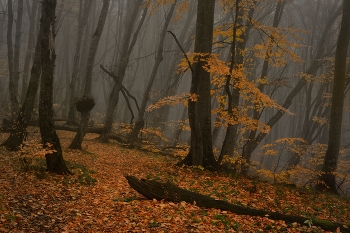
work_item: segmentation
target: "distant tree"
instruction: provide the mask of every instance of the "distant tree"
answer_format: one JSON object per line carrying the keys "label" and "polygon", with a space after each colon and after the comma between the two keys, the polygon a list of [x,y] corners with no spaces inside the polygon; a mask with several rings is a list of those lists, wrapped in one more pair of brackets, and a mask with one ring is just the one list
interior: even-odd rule
{"label": "distant tree", "polygon": [[192,78],[190,92],[194,99],[189,99],[188,104],[189,121],[191,130],[190,149],[188,154],[179,164],[198,166],[202,166],[206,168],[217,168],[217,163],[213,153],[211,127],[211,106],[210,83],[210,74],[204,67],[207,63],[206,58],[207,60],[210,56],[212,49],[214,17],[215,0],[198,0],[197,9],[197,17],[196,26],[195,45],[194,52],[199,54],[198,55],[192,71]]}
{"label": "distant tree", "polygon": [[42,36],[42,27],[40,27],[38,38],[36,43],[35,52],[33,63],[31,70],[31,75],[26,94],[26,97],[18,115],[13,128],[8,138],[2,145],[3,146],[10,150],[17,150],[23,142],[25,135],[26,129],[30,120],[31,120],[33,109],[39,85],[41,74],[41,43],[40,39]]}
{"label": "distant tree", "polygon": [[[128,1],[128,5],[131,9],[127,11],[125,25],[125,31],[123,36],[121,49],[120,54],[116,60],[113,69],[113,73],[117,76],[117,81],[114,85],[110,94],[107,107],[104,127],[100,139],[103,142],[107,142],[110,134],[112,130],[113,119],[115,110],[119,100],[119,95],[121,91],[126,72],[130,59],[131,54],[136,43],[138,36],[146,17],[148,9],[147,7],[143,9],[142,16],[140,17],[138,16],[143,4],[143,0],[138,0],[136,1]],[[139,18],[139,24],[136,23]]]}
{"label": "distant tree", "polygon": [[7,38],[8,59],[9,79],[9,91],[11,107],[11,112],[12,114],[16,114],[19,107],[19,104],[17,98],[16,92],[16,88],[14,72],[14,64],[13,43],[12,37],[13,23],[14,18],[13,11],[13,7],[12,0],[8,0],[8,13],[7,11],[8,17]]}
{"label": "distant tree", "polygon": [[104,0],[99,19],[96,29],[93,35],[91,45],[89,51],[87,64],[86,68],[85,79],[85,85],[84,94],[76,103],[77,110],[81,113],[81,120],[80,124],[79,129],[72,142],[69,148],[72,149],[82,149],[81,145],[86,132],[90,115],[90,112],[95,105],[94,97],[93,99],[92,95],[91,90],[94,62],[99,42],[101,37],[105,22],[108,11],[109,4],[110,0]]}
{"label": "distant tree", "polygon": [[163,48],[167,30],[170,22],[171,21],[176,4],[176,0],[171,6],[170,10],[169,11],[166,16],[163,27],[160,34],[160,42],[159,42],[156,54],[155,62],[152,70],[151,75],[145,90],[141,104],[140,109],[137,120],[129,137],[129,143],[132,144],[137,140],[139,133],[143,127],[144,125],[144,116],[148,102],[150,98],[150,93],[153,85],[157,76],[157,72],[160,64],[163,60]]}
{"label": "distant tree", "polygon": [[76,109],[75,104],[77,95],[76,91],[77,91],[76,85],[77,87],[77,82],[79,70],[82,70],[81,65],[81,55],[83,35],[84,31],[86,28],[88,17],[90,13],[93,1],[85,1],[85,4],[82,3],[82,0],[80,0],[80,7],[79,14],[77,35],[76,44],[76,48],[73,61],[72,71],[70,83],[69,88],[69,100],[68,102],[69,108],[67,125],[74,123],[75,123],[76,119]]}
{"label": "distant tree", "polygon": [[343,109],[344,105],[346,70],[346,65],[347,53],[349,45],[350,35],[350,1],[346,0],[343,0],[343,9],[340,32],[338,38],[337,46],[335,56],[335,63],[334,78],[329,124],[329,136],[328,145],[322,170],[322,174],[319,181],[318,188],[322,189],[326,189],[334,193],[337,193],[336,178],[334,173],[337,167],[340,148],[341,133]]}
{"label": "distant tree", "polygon": [[37,0],[33,0],[32,2],[32,6],[30,14],[29,33],[27,45],[27,49],[23,68],[22,83],[21,103],[23,104],[25,100],[27,92],[28,86],[28,76],[30,68],[30,63],[33,56],[33,50],[35,50],[35,30],[36,20],[38,9],[38,5],[39,1]]}
{"label": "distant tree", "polygon": [[53,113],[53,88],[54,70],[56,57],[55,50],[55,13],[57,2],[57,0],[42,0],[42,16],[40,21],[42,30],[41,38],[39,38],[41,46],[41,55],[42,73],[40,87],[39,110],[39,123],[42,142],[44,147],[53,151],[45,155],[47,167],[48,171],[59,174],[66,174],[70,173],[63,158],[61,144],[54,128]]}

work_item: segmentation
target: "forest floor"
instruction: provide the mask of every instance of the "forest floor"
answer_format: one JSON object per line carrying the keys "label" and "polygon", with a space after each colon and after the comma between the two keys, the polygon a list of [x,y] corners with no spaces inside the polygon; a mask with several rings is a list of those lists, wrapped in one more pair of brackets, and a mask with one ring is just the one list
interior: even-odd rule
{"label": "forest floor", "polygon": [[[164,232],[325,232],[313,226],[302,226],[298,224],[271,220],[267,218],[237,215],[227,211],[200,208],[187,202],[176,203],[146,199],[131,188],[124,177],[126,175],[172,182],[180,187],[233,203],[253,208],[279,212],[286,214],[320,218],[343,223],[350,223],[350,200],[332,195],[316,193],[308,190],[271,185],[267,183],[223,173],[211,172],[192,167],[176,167],[176,158],[125,148],[114,141],[106,144],[99,143],[95,134],[88,134],[85,138],[82,151],[64,149],[64,157],[69,167],[75,174],[70,176],[62,176],[50,174],[40,167],[44,165],[44,159],[35,160],[38,166],[31,166],[27,171],[23,171],[24,165],[19,163],[19,155],[0,147],[0,232]],[[58,131],[63,148],[67,148],[75,133]],[[6,139],[8,134],[0,133],[0,143]],[[39,138],[39,131],[30,135]],[[254,192],[249,191],[256,185]]]}

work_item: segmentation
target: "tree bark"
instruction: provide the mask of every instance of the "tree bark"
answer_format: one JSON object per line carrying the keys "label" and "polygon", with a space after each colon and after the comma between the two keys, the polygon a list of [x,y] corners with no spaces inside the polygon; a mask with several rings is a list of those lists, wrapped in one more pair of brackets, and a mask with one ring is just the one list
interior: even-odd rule
{"label": "tree bark", "polygon": [[11,115],[14,116],[16,115],[19,108],[19,105],[17,97],[15,90],[16,90],[15,85],[14,66],[14,62],[13,45],[12,38],[13,18],[14,18],[13,13],[13,9],[12,0],[8,0],[8,17],[7,38],[8,57],[9,77],[9,92],[11,107]]}
{"label": "tree bark", "polygon": [[350,36],[350,1],[344,0],[343,3],[343,10],[340,33],[339,34],[335,56],[335,62],[334,79],[331,104],[329,128],[329,136],[328,145],[322,170],[322,174],[319,180],[318,188],[322,189],[326,189],[334,193],[337,193],[336,178],[334,173],[337,167],[338,159],[340,148],[341,131],[343,110],[345,91],[346,68],[347,68],[346,62]]}
{"label": "tree bark", "polygon": [[27,49],[24,63],[22,79],[22,86],[21,101],[22,105],[25,101],[25,99],[27,94],[28,86],[28,72],[30,67],[29,67],[32,57],[33,50],[36,51],[35,44],[35,30],[36,20],[38,8],[38,0],[34,0],[32,4],[31,14],[30,17],[29,34],[28,38]]}
{"label": "tree bark", "polygon": [[205,59],[209,57],[212,49],[213,31],[215,0],[198,0],[196,31],[196,35],[194,52],[202,54],[197,57],[198,61],[196,63],[192,73],[192,77],[190,93],[198,97],[198,102],[190,99],[188,102],[189,121],[191,129],[191,141],[190,150],[187,156],[179,164],[179,165],[183,164],[197,166],[201,165],[206,168],[215,169],[217,168],[217,163],[214,157],[212,145],[211,122],[211,106],[210,83],[210,74],[203,67],[206,63]]}
{"label": "tree bark", "polygon": [[[76,88],[78,76],[79,71],[81,66],[80,65],[80,57],[82,45],[82,41],[84,30],[85,30],[88,19],[93,1],[87,1],[86,0],[84,9],[81,9],[80,8],[80,13],[78,29],[77,36],[76,49],[73,61],[72,72],[69,89],[69,101],[68,120],[67,122],[68,126],[71,122],[75,122],[76,119],[75,114],[76,114],[75,103],[77,94],[76,92]],[[82,8],[83,5],[81,1],[81,8]]]}
{"label": "tree bark", "polygon": [[335,223],[330,221],[304,217],[287,215],[276,212],[271,212],[263,210],[252,209],[238,205],[235,205],[225,201],[215,199],[208,196],[180,188],[169,182],[163,183],[153,180],[139,179],[133,176],[125,176],[130,186],[135,190],[147,198],[151,200],[155,199],[159,201],[162,200],[175,202],[179,203],[183,201],[196,205],[199,207],[210,208],[214,208],[226,211],[230,211],[236,214],[243,215],[266,217],[273,220],[282,220],[291,223],[297,222],[302,225],[308,225],[308,221],[312,220],[312,224],[325,230],[329,230],[334,231],[340,228],[341,232],[350,232],[350,224]]}
{"label": "tree bark", "polygon": [[124,35],[123,40],[122,50],[120,55],[120,59],[116,59],[115,69],[118,71],[114,72],[118,78],[118,82],[114,86],[109,98],[106,114],[104,129],[101,135],[100,140],[103,142],[107,142],[110,134],[112,130],[113,119],[115,110],[119,100],[119,94],[122,88],[122,84],[129,61],[131,53],[136,43],[138,35],[145,20],[148,9],[146,8],[144,9],[138,26],[133,35],[133,29],[136,23],[138,16],[137,16],[141,8],[142,1],[138,0],[133,7],[133,9],[128,16],[130,20],[126,20],[125,25],[126,31]]}
{"label": "tree bark", "polygon": [[11,133],[6,141],[1,145],[10,150],[17,150],[23,142],[25,134],[25,132],[31,118],[36,97],[39,85],[41,73],[41,38],[43,35],[42,27],[40,27],[39,34],[37,39],[34,58],[32,67],[31,71],[31,75],[25,100],[17,117],[14,127],[11,131]]}
{"label": "tree bark", "polygon": [[41,55],[42,73],[40,87],[39,110],[39,123],[42,142],[44,147],[52,151],[52,153],[45,154],[47,167],[48,171],[59,174],[68,174],[72,173],[68,169],[63,158],[61,144],[54,128],[53,115],[53,84],[55,60],[56,58],[54,43],[55,35],[55,13],[57,2],[56,0],[43,0],[42,5],[42,15],[41,19],[42,37],[40,38],[41,50]]}
{"label": "tree bark", "polygon": [[[82,149],[81,145],[86,132],[90,115],[90,111],[91,111],[95,104],[94,99],[92,96],[91,90],[94,62],[99,42],[101,37],[108,11],[109,5],[110,0],[104,0],[99,19],[97,26],[92,39],[91,46],[89,50],[88,59],[87,63],[85,76],[86,76],[85,82],[84,95],[79,101],[83,101],[84,107],[81,112],[81,120],[79,130],[75,136],[69,148],[72,149]],[[87,106],[85,101],[92,101],[92,105]]]}
{"label": "tree bark", "polygon": [[16,29],[15,37],[14,54],[14,68],[13,66],[14,72],[14,76],[13,74],[14,80],[14,87],[13,89],[16,96],[16,99],[18,106],[17,112],[19,108],[19,89],[20,69],[19,65],[20,59],[21,42],[22,34],[22,28],[23,8],[23,0],[19,0],[17,4],[18,4],[17,9]]}
{"label": "tree bark", "polygon": [[143,98],[141,104],[140,109],[137,120],[130,135],[129,139],[129,143],[132,145],[138,138],[138,136],[144,124],[144,116],[149,98],[150,98],[150,92],[154,83],[160,63],[163,61],[163,50],[166,33],[174,11],[176,4],[176,0],[171,6],[171,7],[166,17],[160,37],[160,42],[159,42],[155,60],[155,63],[152,70],[151,75],[146,88],[144,91]]}

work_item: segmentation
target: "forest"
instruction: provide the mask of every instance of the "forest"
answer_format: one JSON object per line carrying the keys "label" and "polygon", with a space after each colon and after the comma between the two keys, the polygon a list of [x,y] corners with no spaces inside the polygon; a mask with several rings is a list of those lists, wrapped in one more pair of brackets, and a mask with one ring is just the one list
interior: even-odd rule
{"label": "forest", "polygon": [[350,69],[348,56],[350,36],[350,1],[346,0],[61,0],[0,0],[0,118],[2,122],[0,136],[0,232],[350,232]]}

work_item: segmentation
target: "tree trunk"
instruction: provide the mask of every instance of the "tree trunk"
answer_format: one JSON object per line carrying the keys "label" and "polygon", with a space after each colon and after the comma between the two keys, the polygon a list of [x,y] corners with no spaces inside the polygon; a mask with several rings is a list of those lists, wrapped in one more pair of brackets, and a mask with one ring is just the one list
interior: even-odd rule
{"label": "tree trunk", "polygon": [[287,215],[276,212],[272,212],[244,207],[239,205],[235,205],[225,201],[215,199],[208,196],[180,188],[169,182],[163,183],[153,180],[139,179],[133,176],[125,176],[130,186],[135,190],[147,198],[151,200],[155,199],[159,201],[162,200],[175,202],[179,203],[183,201],[200,207],[209,208],[214,208],[226,211],[230,211],[236,214],[243,215],[266,217],[273,220],[282,220],[291,223],[297,222],[302,225],[307,225],[310,220],[312,221],[312,225],[323,228],[325,230],[329,230],[334,231],[340,228],[341,232],[350,232],[350,224],[335,223],[330,221],[304,217]]}
{"label": "tree trunk", "polygon": [[28,87],[28,74],[30,64],[32,57],[33,50],[35,50],[35,27],[37,14],[38,8],[38,0],[34,0],[32,4],[32,7],[30,17],[29,33],[28,40],[27,49],[24,63],[22,79],[22,88],[21,99],[21,103],[24,104],[27,93]]}
{"label": "tree trunk", "polygon": [[135,126],[134,126],[129,138],[129,143],[132,145],[138,138],[138,136],[144,124],[144,115],[147,105],[148,101],[150,97],[150,92],[152,88],[157,74],[158,68],[160,64],[163,60],[163,50],[165,38],[169,23],[170,23],[176,4],[176,0],[171,6],[171,7],[166,17],[160,37],[160,42],[159,42],[155,60],[155,63],[152,70],[151,75],[146,88],[144,91],[143,98],[141,104],[139,113]]}
{"label": "tree trunk", "polygon": [[[327,37],[330,29],[337,18],[341,13],[341,8],[339,8],[330,18],[325,27],[322,33],[322,36],[318,44],[317,48],[317,52],[312,62],[309,67],[305,73],[310,75],[314,75],[318,69],[322,64],[321,58],[324,56],[325,52],[324,50],[326,42]],[[282,107],[288,109],[291,105],[293,100],[302,89],[307,82],[305,78],[301,78],[294,88],[290,91],[288,95],[284,101]],[[256,148],[265,137],[268,134],[265,132],[260,132],[254,139],[248,142],[249,146],[245,153],[251,155]],[[286,113],[283,111],[277,111],[268,121],[266,124],[272,128],[282,117]]]}
{"label": "tree trunk", "polygon": [[22,34],[22,28],[23,8],[23,0],[19,0],[17,4],[18,4],[17,10],[16,29],[15,39],[14,52],[14,65],[13,69],[14,75],[13,74],[14,80],[14,87],[13,89],[16,96],[16,100],[18,105],[18,109],[17,110],[19,109],[19,89],[20,69],[19,65],[20,59],[21,42]]}
{"label": "tree trunk", "polygon": [[198,97],[198,102],[190,99],[188,102],[189,121],[191,129],[191,141],[190,150],[187,156],[179,164],[183,164],[196,166],[200,165],[206,168],[217,169],[217,163],[214,157],[212,145],[211,122],[211,106],[210,83],[210,74],[203,67],[206,63],[205,59],[210,55],[212,48],[213,30],[214,16],[215,0],[198,0],[195,47],[193,52],[200,53],[197,58],[198,59],[192,72],[192,79],[190,93]]}
{"label": "tree trunk", "polygon": [[334,172],[336,171],[340,147],[341,131],[345,89],[346,70],[347,66],[346,63],[348,47],[349,47],[350,33],[350,1],[344,0],[343,3],[343,10],[340,33],[339,34],[335,56],[335,62],[334,79],[332,95],[329,128],[329,137],[327,150],[322,170],[322,174],[319,181],[318,188],[323,189],[327,189],[333,193],[337,193],[336,179]]}
{"label": "tree trunk", "polygon": [[[76,45],[76,49],[73,61],[72,72],[69,89],[69,104],[68,119],[67,123],[68,125],[76,121],[75,116],[76,112],[75,107],[76,95],[77,97],[76,88],[79,70],[81,70],[80,61],[81,48],[83,43],[82,42],[83,35],[88,19],[93,1],[87,1],[86,0],[84,9],[81,9],[80,10],[79,24],[78,28]],[[83,5],[81,1],[81,8],[82,8]],[[87,34],[87,29],[86,32]]]}
{"label": "tree trunk", "polygon": [[56,58],[54,43],[55,35],[55,13],[57,1],[55,0],[43,0],[42,5],[42,15],[41,19],[42,37],[40,38],[41,50],[41,56],[42,72],[40,88],[39,111],[39,120],[40,132],[43,145],[46,148],[54,151],[45,155],[47,167],[48,171],[60,174],[71,174],[67,167],[63,158],[62,151],[59,139],[54,128],[53,115],[53,84],[55,60]]}
{"label": "tree trunk", "polygon": [[91,90],[94,62],[98,46],[102,33],[107,15],[109,6],[109,0],[104,0],[99,19],[95,32],[94,32],[89,52],[88,57],[85,76],[86,76],[84,92],[84,96],[78,100],[77,104],[84,105],[82,109],[78,109],[81,113],[81,120],[79,130],[75,136],[69,148],[72,149],[82,149],[81,145],[86,132],[87,127],[91,111],[95,104],[94,98],[92,96]]}
{"label": "tree trunk", "polygon": [[112,73],[117,74],[118,82],[114,86],[109,98],[108,104],[106,112],[106,117],[103,131],[100,138],[101,142],[107,142],[110,134],[112,130],[113,119],[115,110],[119,100],[119,93],[122,88],[122,84],[129,61],[131,53],[136,43],[138,35],[140,31],[146,17],[148,8],[144,9],[138,26],[133,34],[132,34],[134,26],[138,18],[138,14],[141,8],[142,1],[138,0],[133,7],[133,9],[128,16],[130,20],[126,20],[125,25],[126,31],[124,35],[123,40],[122,50],[120,55],[120,59],[116,59],[115,70],[117,67],[117,71]]}
{"label": "tree trunk", "polygon": [[1,145],[10,150],[17,150],[23,142],[25,134],[26,129],[31,118],[36,97],[39,85],[40,78],[41,74],[41,41],[40,41],[43,35],[42,28],[40,26],[39,34],[37,39],[34,58],[32,67],[31,71],[31,75],[25,100],[22,106],[19,114],[17,117],[15,127],[11,131],[11,133],[6,141]]}
{"label": "tree trunk", "polygon": [[8,0],[8,19],[7,38],[8,58],[9,78],[9,92],[11,107],[11,115],[14,116],[17,114],[19,108],[19,104],[17,98],[15,85],[14,66],[14,60],[13,48],[12,43],[13,45],[12,39],[13,17],[13,11],[12,0]]}

